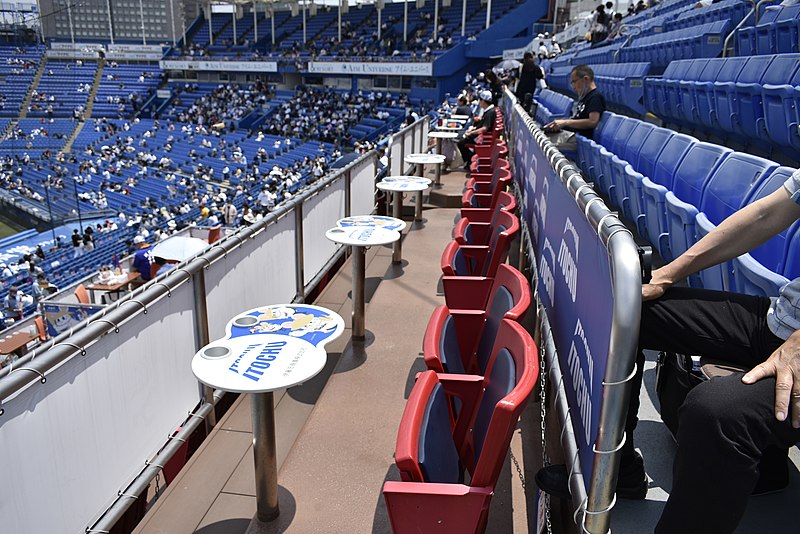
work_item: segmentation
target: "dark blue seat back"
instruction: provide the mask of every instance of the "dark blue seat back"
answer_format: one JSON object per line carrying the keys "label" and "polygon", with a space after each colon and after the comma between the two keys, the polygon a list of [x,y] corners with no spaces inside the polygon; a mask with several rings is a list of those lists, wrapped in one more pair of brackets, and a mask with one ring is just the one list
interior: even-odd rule
{"label": "dark blue seat back", "polygon": [[418,446],[419,464],[426,482],[437,483],[462,483],[463,477],[460,462],[451,431],[451,417],[447,397],[441,384],[436,384],[429,398],[421,426]]}
{"label": "dark blue seat back", "polygon": [[484,373],[487,367],[496,338],[498,329],[505,314],[515,306],[513,295],[506,287],[501,287],[496,291],[494,299],[489,303],[486,318],[476,354],[480,372]]}
{"label": "dark blue seat back", "polygon": [[702,193],[699,209],[713,225],[718,225],[725,219],[743,206],[751,193],[761,185],[761,181],[772,173],[778,166],[775,162],[741,152],[735,152],[722,161],[708,181]]}
{"label": "dark blue seat back", "polygon": [[699,142],[692,146],[678,167],[671,189],[675,196],[682,201],[699,207],[703,191],[706,183],[723,159],[734,151],[711,143]]}
{"label": "dark blue seat back", "polygon": [[[751,256],[760,263],[774,272],[779,273],[783,271],[784,267],[784,253],[787,236],[789,229],[787,229],[760,246],[750,252]],[[762,180],[758,187],[753,189],[750,196],[746,198],[744,204],[748,204],[754,202],[771,194],[782,187],[785,182],[794,172],[793,168],[783,166],[777,168],[768,176]]]}
{"label": "dark blue seat back", "polygon": [[513,390],[516,384],[516,365],[513,357],[507,348],[502,348],[498,352],[494,361],[486,388],[483,395],[474,426],[474,439],[475,457],[479,458],[486,438],[489,425],[496,405]]}
{"label": "dark blue seat back", "polygon": [[639,151],[639,155],[637,161],[629,162],[639,173],[651,179],[655,172],[656,162],[659,156],[669,140],[676,133],[666,128],[655,127],[644,141]]}
{"label": "dark blue seat back", "polygon": [[465,371],[458,342],[458,336],[456,331],[455,322],[452,316],[448,315],[444,322],[443,331],[440,338],[439,354],[443,369],[446,373],[459,374],[463,374]]}
{"label": "dark blue seat back", "polygon": [[629,137],[627,142],[622,151],[618,156],[629,163],[632,163],[637,161],[641,149],[648,137],[657,127],[649,122],[639,121]]}
{"label": "dark blue seat back", "polygon": [[619,156],[623,152],[628,141],[633,131],[639,122],[637,119],[628,118],[626,117],[619,126],[616,131],[610,146],[605,147],[613,154]]}
{"label": "dark blue seat back", "polygon": [[663,186],[670,190],[672,189],[677,169],[692,146],[698,142],[696,138],[683,134],[674,134],[668,141],[661,152],[656,163],[654,174],[650,177],[653,182]]}

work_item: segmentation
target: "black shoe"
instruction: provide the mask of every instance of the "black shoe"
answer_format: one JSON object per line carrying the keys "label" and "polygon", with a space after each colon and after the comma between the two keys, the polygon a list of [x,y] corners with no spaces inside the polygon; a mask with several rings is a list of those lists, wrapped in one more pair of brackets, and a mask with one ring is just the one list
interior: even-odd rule
{"label": "black shoe", "polygon": [[642,500],[646,498],[648,487],[648,481],[645,471],[642,457],[638,452],[634,451],[632,456],[623,456],[620,461],[616,490],[617,496],[624,499],[635,500]]}
{"label": "black shoe", "polygon": [[[640,454],[634,452],[633,456],[626,457],[621,461],[616,489],[617,497],[632,500],[645,500],[648,488],[648,481],[644,469],[643,460]],[[535,474],[535,480],[539,488],[552,496],[567,499],[571,498],[568,483],[568,474],[566,466],[561,464],[547,466],[541,469]]]}

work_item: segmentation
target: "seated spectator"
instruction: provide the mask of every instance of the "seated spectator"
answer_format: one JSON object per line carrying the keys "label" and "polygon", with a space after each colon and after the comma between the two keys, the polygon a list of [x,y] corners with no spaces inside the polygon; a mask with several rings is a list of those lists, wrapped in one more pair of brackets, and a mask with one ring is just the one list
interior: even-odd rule
{"label": "seated spectator", "polygon": [[25,307],[33,304],[34,300],[32,296],[25,295],[17,286],[11,286],[3,302],[3,311],[6,320],[20,321],[23,317],[23,311]]}
{"label": "seated spectator", "polygon": [[[703,356],[749,369],[748,373],[736,372],[701,382],[689,392],[678,414],[677,449],[674,460],[672,489],[655,530],[657,534],[686,533],[730,533],[736,531],[751,494],[779,491],[789,484],[786,451],[800,439],[800,277],[787,283],[776,298],[678,286],[674,285],[705,268],[721,264],[752,250],[800,220],[800,171],[795,171],[778,190],[734,213],[675,260],[653,272],[651,282],[642,285],[642,307],[637,364],[628,408],[625,437],[620,455],[617,495],[625,490],[630,498],[645,499],[647,482],[642,457],[633,445],[645,359],[642,349],[648,349]],[[538,480],[557,481],[563,492],[568,487],[566,469],[561,468],[562,477],[537,476]],[[768,457],[771,469],[769,473],[762,469]],[[554,474],[552,465],[539,472]]]}
{"label": "seated spectator", "polygon": [[474,152],[471,148],[479,135],[490,134],[494,131],[496,119],[496,111],[492,103],[493,99],[493,93],[489,90],[482,90],[479,95],[479,104],[483,112],[480,122],[466,130],[462,139],[457,145],[465,163],[464,170],[469,171],[471,162]]}
{"label": "seated spectator", "polygon": [[578,65],[573,68],[570,75],[570,83],[577,94],[578,100],[573,108],[572,118],[564,119],[557,119],[542,127],[547,134],[562,134],[550,138],[562,150],[575,150],[577,142],[574,136],[580,134],[592,140],[594,130],[598,124],[601,116],[606,108],[605,99],[599,92],[595,83],[593,70],[586,65]]}

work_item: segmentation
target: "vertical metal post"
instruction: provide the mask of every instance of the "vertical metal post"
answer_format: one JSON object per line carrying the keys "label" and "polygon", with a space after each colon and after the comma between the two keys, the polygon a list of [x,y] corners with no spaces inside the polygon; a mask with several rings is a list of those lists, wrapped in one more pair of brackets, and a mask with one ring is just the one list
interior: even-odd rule
{"label": "vertical metal post", "polygon": [[175,11],[174,0],[170,0],[169,5],[170,12],[170,16],[172,31],[172,37],[173,47],[177,47],[177,37],[175,19]]}
{"label": "vertical metal post", "polygon": [[[402,219],[402,207],[403,193],[400,191],[392,191],[393,199],[393,218]],[[394,243],[392,259],[392,263],[400,263],[402,259],[402,235],[400,240]]]}
{"label": "vertical metal post", "polygon": [[466,8],[467,4],[466,0],[462,0],[462,15],[461,36],[465,36],[466,14]]}
{"label": "vertical metal post", "polygon": [[491,19],[491,8],[492,2],[493,1],[489,0],[487,1],[486,20],[485,29],[488,29],[490,25]]}
{"label": "vertical metal post", "polygon": [[257,5],[256,0],[253,0],[253,11],[254,33],[254,43],[258,43],[258,32],[257,9]]}
{"label": "vertical metal post", "polygon": [[382,9],[378,7],[377,11],[378,23],[377,21],[378,27],[378,41],[382,40],[381,39],[382,33],[382,20],[381,22],[382,16]]}
{"label": "vertical metal post", "polygon": [[436,40],[438,39],[438,24],[439,4],[439,0],[434,0],[434,20],[433,39]]}
{"label": "vertical metal post", "polygon": [[303,27],[303,40],[304,46],[307,42],[307,31],[306,10],[306,3],[307,2],[303,1],[302,21]]}
{"label": "vertical metal post", "polygon": [[209,45],[214,45],[212,24],[213,20],[213,15],[211,2],[209,0],[208,4],[207,17],[208,15],[209,38]]}
{"label": "vertical metal post", "polygon": [[[71,7],[72,3],[67,0],[67,11],[69,24],[71,43],[74,49],[75,40],[73,22],[72,11]],[[40,14],[41,17],[41,11]]]}
{"label": "vertical metal post", "polygon": [[304,259],[303,213],[303,204],[299,202],[294,205],[295,223],[295,242],[296,280],[296,300],[301,303],[305,301]]}
{"label": "vertical metal post", "polygon": [[77,179],[73,178],[74,191],[75,195],[76,207],[79,223],[81,234],[83,234],[84,230],[82,224],[82,218],[80,204],[80,200],[78,196],[77,183]]}
{"label": "vertical metal post", "polygon": [[144,17],[143,0],[140,0],[140,13],[142,32],[142,44],[145,45],[147,44],[146,37],[146,30]]}
{"label": "vertical metal post", "polygon": [[109,34],[110,44],[114,45],[114,38],[113,25],[111,13],[111,7],[110,0],[106,0],[107,13],[107,17],[109,29]]}
{"label": "vertical metal post", "polygon": [[257,520],[264,522],[272,521],[277,518],[280,512],[278,499],[276,438],[275,429],[274,401],[272,392],[251,394],[251,411],[253,431],[253,446],[257,508]]}
{"label": "vertical metal post", "polygon": [[232,18],[233,30],[233,45],[236,46],[237,44],[237,12],[238,8],[236,3],[234,3],[233,6]]}
{"label": "vertical metal post", "polygon": [[405,161],[405,132],[402,132],[400,139],[400,173],[401,175],[406,173],[406,167],[407,163]]}
{"label": "vertical metal post", "polygon": [[345,217],[350,217],[352,214],[351,201],[352,203],[352,181],[351,170],[347,170],[344,177],[345,186],[344,193],[344,213]]}
{"label": "vertical metal post", "polygon": [[342,38],[342,1],[344,0],[339,0],[338,3],[338,42],[340,45]]}
{"label": "vertical metal post", "polygon": [[[192,275],[194,318],[195,346],[197,351],[207,345],[210,341],[208,314],[206,295],[205,273],[204,269],[201,269]],[[211,387],[198,382],[202,396],[205,402],[213,404],[213,397],[214,391]],[[216,416],[213,408],[205,418],[206,430],[208,434],[216,424]]]}
{"label": "vertical metal post", "polygon": [[275,34],[275,18],[274,7],[272,6],[270,7],[271,29],[271,42],[274,48],[274,46],[276,41]]}
{"label": "vertical metal post", "polygon": [[352,276],[353,280],[352,297],[352,338],[362,340],[365,338],[365,296],[364,292],[365,278],[365,263],[366,247],[353,246],[352,255]]}
{"label": "vertical metal post", "polygon": [[405,50],[407,38],[408,14],[408,0],[404,0],[404,13],[403,36],[403,46]]}

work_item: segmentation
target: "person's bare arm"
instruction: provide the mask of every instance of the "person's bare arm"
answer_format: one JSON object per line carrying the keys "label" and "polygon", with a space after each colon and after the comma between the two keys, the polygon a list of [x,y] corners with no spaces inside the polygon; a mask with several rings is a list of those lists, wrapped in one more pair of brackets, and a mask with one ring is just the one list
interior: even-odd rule
{"label": "person's bare arm", "polygon": [[762,244],[786,228],[800,217],[800,206],[792,200],[784,187],[780,187],[775,192],[745,207],[733,214],[679,257],[661,268],[653,271],[651,282],[642,286],[643,300],[648,300],[660,297],[664,291],[676,282],[703,269],[727,261],[753,249]]}
{"label": "person's bare arm", "polygon": [[593,129],[598,125],[601,114],[600,112],[591,112],[588,118],[582,119],[557,119],[544,126],[545,129],[555,131],[559,131],[565,128],[580,129]]}

